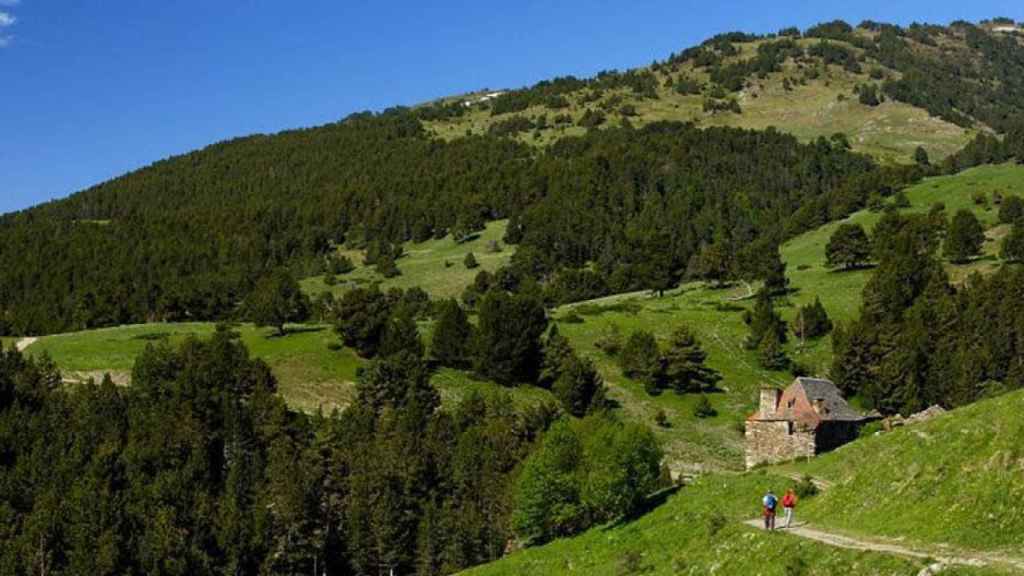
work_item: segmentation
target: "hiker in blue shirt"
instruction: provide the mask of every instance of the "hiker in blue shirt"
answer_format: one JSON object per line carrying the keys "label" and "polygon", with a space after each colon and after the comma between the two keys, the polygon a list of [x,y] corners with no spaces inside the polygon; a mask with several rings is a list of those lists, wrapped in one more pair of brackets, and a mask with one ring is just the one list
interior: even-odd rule
{"label": "hiker in blue shirt", "polygon": [[769,490],[762,500],[765,530],[775,530],[775,525],[776,509],[778,504],[778,500],[771,489]]}

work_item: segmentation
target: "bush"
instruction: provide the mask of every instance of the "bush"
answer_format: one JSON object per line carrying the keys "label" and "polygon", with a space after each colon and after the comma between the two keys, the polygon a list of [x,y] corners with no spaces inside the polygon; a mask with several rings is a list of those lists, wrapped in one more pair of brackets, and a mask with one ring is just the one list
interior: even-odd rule
{"label": "bush", "polygon": [[466,269],[474,269],[480,266],[476,259],[474,253],[470,252],[466,254],[463,262]]}
{"label": "bush", "polygon": [[669,422],[668,417],[666,413],[663,409],[659,409],[655,416],[655,421],[658,426],[662,428],[667,428],[671,427],[671,423]]}
{"label": "bush", "polygon": [[797,496],[801,499],[809,498],[818,494],[819,490],[813,481],[812,477],[808,475],[804,475],[798,483],[794,486],[794,490]]}
{"label": "bush", "polygon": [[619,364],[626,376],[644,383],[649,392],[657,393],[658,385],[662,371],[660,355],[657,342],[653,334],[640,330],[632,333],[619,355]]}
{"label": "bush", "polygon": [[700,399],[695,406],[693,412],[695,417],[702,419],[717,416],[717,411],[715,410],[707,396],[702,395]]}

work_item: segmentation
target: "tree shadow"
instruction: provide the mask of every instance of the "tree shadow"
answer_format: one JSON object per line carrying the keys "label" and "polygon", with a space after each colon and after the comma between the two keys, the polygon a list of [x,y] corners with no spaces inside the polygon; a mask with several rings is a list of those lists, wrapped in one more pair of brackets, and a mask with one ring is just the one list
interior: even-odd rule
{"label": "tree shadow", "polygon": [[270,334],[265,337],[268,339],[282,339],[292,335],[310,333],[317,333],[322,332],[328,328],[324,326],[304,326],[290,326],[286,327],[283,333],[279,333],[275,330]]}
{"label": "tree shadow", "polygon": [[675,485],[663,489],[647,497],[641,505],[636,510],[629,514],[623,516],[611,523],[604,526],[603,530],[608,531],[623,527],[638,520],[644,516],[665,504],[669,498],[676,494],[683,487],[680,485]]}
{"label": "tree shadow", "polygon": [[866,263],[850,267],[846,267],[829,270],[829,274],[834,274],[838,275],[868,270],[871,270],[879,266],[875,263]]}

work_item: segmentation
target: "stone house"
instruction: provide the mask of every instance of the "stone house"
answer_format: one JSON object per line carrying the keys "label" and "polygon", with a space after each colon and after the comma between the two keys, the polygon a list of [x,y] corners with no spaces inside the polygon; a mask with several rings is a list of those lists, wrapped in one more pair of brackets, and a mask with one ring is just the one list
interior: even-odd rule
{"label": "stone house", "polygon": [[811,456],[832,450],[857,438],[860,426],[872,419],[853,410],[842,397],[838,389],[831,381],[815,378],[797,377],[785,391],[774,388],[763,388],[760,393],[759,411],[747,417],[745,427],[746,449],[746,467],[750,468],[763,463],[777,463]]}

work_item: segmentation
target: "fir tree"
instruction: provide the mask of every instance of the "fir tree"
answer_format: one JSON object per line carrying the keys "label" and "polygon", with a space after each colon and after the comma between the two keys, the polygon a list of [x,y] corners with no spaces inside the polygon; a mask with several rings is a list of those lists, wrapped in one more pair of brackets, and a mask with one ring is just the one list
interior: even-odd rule
{"label": "fir tree", "polygon": [[297,282],[290,274],[282,271],[265,278],[259,282],[246,303],[247,316],[259,326],[271,326],[275,328],[278,335],[284,336],[285,332],[285,324],[289,322],[299,322],[308,319],[311,306],[309,299],[302,291]]}
{"label": "fir tree", "polygon": [[826,265],[831,268],[840,267],[844,269],[851,269],[863,265],[869,261],[871,256],[871,242],[862,226],[858,224],[841,224],[831,236],[826,246]]}
{"label": "fir tree", "polygon": [[758,295],[753,311],[749,315],[749,326],[750,332],[745,342],[745,347],[749,350],[755,350],[760,348],[763,341],[770,336],[779,344],[786,342],[786,324],[775,311],[772,298],[767,291],[762,290]]}
{"label": "fir tree", "polygon": [[964,264],[971,258],[980,254],[981,248],[985,238],[983,229],[976,216],[970,210],[959,210],[951,221],[943,247],[943,254],[954,263]]}
{"label": "fir tree", "polygon": [[671,335],[666,349],[662,357],[664,384],[679,393],[689,393],[706,391],[712,389],[721,378],[719,374],[705,365],[707,355],[689,329],[684,326],[680,326]]}
{"label": "fir tree", "polygon": [[638,330],[629,336],[619,355],[619,364],[624,374],[628,377],[643,383],[648,393],[655,394],[660,390],[660,382],[663,376],[661,358],[657,342],[653,334],[642,330]]}
{"label": "fir tree", "polygon": [[564,359],[557,378],[552,387],[552,391],[559,400],[566,411],[576,417],[582,417],[593,409],[599,409],[603,404],[605,395],[603,380],[590,360],[580,358],[573,354]]}
{"label": "fir tree", "polygon": [[469,322],[465,312],[454,299],[448,299],[441,303],[437,320],[433,333],[430,352],[433,359],[443,366],[458,368],[466,367],[471,359],[473,328]]}
{"label": "fir tree", "polygon": [[792,324],[794,334],[802,341],[809,339],[817,338],[826,334],[832,329],[832,323],[818,297],[816,297],[814,303],[809,305],[800,307],[797,312]]}
{"label": "fir tree", "polygon": [[1024,220],[1021,220],[1012,226],[1010,231],[1007,236],[1003,239],[1000,256],[1003,260],[1009,262],[1024,262]]}

